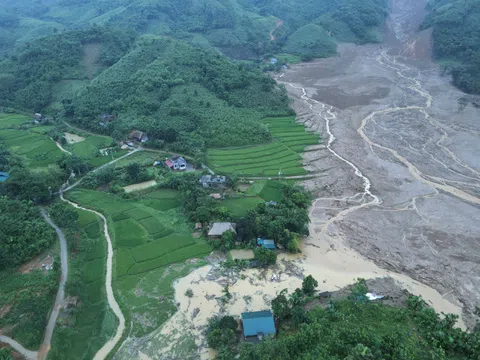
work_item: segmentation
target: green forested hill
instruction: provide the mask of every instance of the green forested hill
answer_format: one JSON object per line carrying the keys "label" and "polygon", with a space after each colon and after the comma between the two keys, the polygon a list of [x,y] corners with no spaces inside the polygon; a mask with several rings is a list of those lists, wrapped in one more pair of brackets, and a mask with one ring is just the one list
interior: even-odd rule
{"label": "green forested hill", "polygon": [[480,93],[480,0],[431,0],[428,6],[430,13],[427,17],[423,27],[433,27],[434,49],[435,56],[444,63],[446,69],[450,71],[453,77],[454,84],[464,91],[471,93]]}
{"label": "green forested hill", "polygon": [[[274,86],[274,82],[262,73],[258,61],[283,52],[307,58],[335,55],[337,42],[345,41],[361,43],[379,40],[377,29],[386,16],[386,0],[102,0],[28,0],[20,1],[6,0],[0,10],[0,54],[4,53],[4,60],[0,62],[0,106],[26,111],[49,112],[86,128],[123,138],[133,128],[146,131],[155,138],[164,139],[182,149],[253,144],[268,141],[270,136],[259,121],[263,116],[288,115],[288,100],[284,92]],[[117,114],[119,119],[107,126],[100,125],[99,114]]]}
{"label": "green forested hill", "polygon": [[[254,68],[249,68],[249,64],[233,64],[223,56],[215,55],[176,40],[153,37],[146,37],[139,41],[133,50],[113,66],[99,75],[76,96],[69,108],[70,114],[80,126],[89,127],[108,132],[115,131],[114,136],[119,137],[134,128],[139,128],[149,133],[152,137],[185,143],[194,142],[204,143],[208,146],[232,146],[250,143],[258,143],[268,141],[270,136],[259,120],[268,115],[281,115],[289,113],[287,96],[284,92],[274,88],[275,81]],[[104,130],[99,124],[98,115],[105,112],[114,112],[120,115],[119,120],[112,123]],[[93,124],[91,119],[98,119]],[[190,134],[185,137],[182,133]]]}
{"label": "green forested hill", "polygon": [[[8,0],[0,11],[0,19],[4,19],[0,29],[0,52],[8,52],[15,43],[23,44],[37,37],[61,30],[96,25],[111,25],[124,28],[133,28],[139,33],[145,33],[175,37],[199,46],[219,48],[230,56],[243,58],[261,55],[269,51],[281,50],[290,35],[308,24],[318,25],[328,32],[333,40],[362,42],[379,41],[374,29],[383,22],[386,12],[386,0],[201,0],[82,0],[53,0],[49,1],[27,0],[20,2]],[[270,41],[270,32],[279,20],[283,20],[284,24],[278,31],[275,41]],[[309,53],[307,48],[297,54]]]}

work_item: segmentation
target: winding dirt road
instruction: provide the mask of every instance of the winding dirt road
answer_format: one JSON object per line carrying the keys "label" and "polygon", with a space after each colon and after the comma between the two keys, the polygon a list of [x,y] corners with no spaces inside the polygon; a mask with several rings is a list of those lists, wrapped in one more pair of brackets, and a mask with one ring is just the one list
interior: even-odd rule
{"label": "winding dirt road", "polygon": [[38,353],[38,360],[42,360],[46,358],[51,346],[51,342],[53,333],[60,310],[63,305],[65,293],[65,286],[68,276],[68,257],[67,242],[62,231],[50,218],[43,207],[41,211],[43,217],[48,224],[55,229],[60,242],[61,277],[55,303],[52,309],[48,323],[45,331],[44,340],[40,350]]}
{"label": "winding dirt road", "polygon": [[79,209],[93,213],[102,218],[104,235],[107,241],[107,258],[106,279],[105,283],[108,303],[117,318],[119,322],[116,333],[95,355],[94,360],[102,360],[106,358],[109,353],[113,350],[122,337],[125,327],[125,318],[115,298],[112,286],[113,251],[112,242],[108,230],[107,221],[103,214],[93,210],[82,207],[79,205],[64,198],[63,191],[60,195],[61,200]]}
{"label": "winding dirt road", "polygon": [[53,333],[60,310],[63,305],[65,292],[65,286],[68,276],[68,258],[67,241],[62,231],[49,217],[44,208],[41,208],[41,213],[44,219],[49,225],[55,229],[60,243],[61,276],[55,302],[50,315],[45,331],[44,339],[40,349],[38,352],[25,349],[20,343],[6,336],[0,335],[0,342],[9,344],[14,350],[18,352],[27,359],[32,360],[36,359],[41,360],[45,359],[51,347],[51,342]]}

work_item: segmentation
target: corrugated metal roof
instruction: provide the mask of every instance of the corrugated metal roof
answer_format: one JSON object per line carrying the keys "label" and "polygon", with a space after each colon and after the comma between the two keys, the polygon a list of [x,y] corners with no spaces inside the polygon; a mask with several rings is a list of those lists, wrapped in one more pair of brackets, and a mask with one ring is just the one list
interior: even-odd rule
{"label": "corrugated metal roof", "polygon": [[236,224],[228,222],[217,222],[219,223],[214,223],[211,229],[208,234],[210,236],[220,236],[225,232],[229,230],[235,232]]}
{"label": "corrugated metal roof", "polygon": [[274,240],[258,238],[257,241],[257,243],[258,245],[262,245],[262,247],[270,249],[275,249],[275,244]]}
{"label": "corrugated metal roof", "polygon": [[260,332],[264,335],[268,335],[275,334],[276,332],[272,311],[258,311],[254,312],[242,313],[242,318],[244,333],[244,337],[257,336]]}

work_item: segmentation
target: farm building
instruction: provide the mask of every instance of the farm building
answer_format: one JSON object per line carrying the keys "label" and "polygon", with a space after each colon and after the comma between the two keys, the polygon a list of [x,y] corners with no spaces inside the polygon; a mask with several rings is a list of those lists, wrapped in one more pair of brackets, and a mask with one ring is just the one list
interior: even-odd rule
{"label": "farm building", "polygon": [[208,231],[208,236],[211,238],[219,238],[223,235],[222,234],[228,231],[232,231],[236,234],[236,225],[235,223],[225,222],[218,222],[213,224],[209,232]]}
{"label": "farm building", "polygon": [[200,177],[200,182],[204,188],[220,186],[225,184],[227,180],[225,176],[219,176],[205,175]]}
{"label": "farm building", "polygon": [[273,240],[258,238],[257,241],[257,245],[267,249],[274,250],[276,249],[275,244],[274,240]]}
{"label": "farm building", "polygon": [[243,331],[245,340],[255,341],[262,340],[263,336],[272,335],[276,335],[276,330],[273,315],[271,311],[258,311],[256,312],[246,312],[241,314]]}
{"label": "farm building", "polygon": [[111,122],[117,118],[117,116],[116,115],[108,114],[103,114],[99,116],[101,120],[99,124],[100,126],[105,127]]}
{"label": "farm building", "polygon": [[38,113],[35,113],[33,117],[34,123],[37,124],[38,124],[44,121],[45,119],[42,114]]}
{"label": "farm building", "polygon": [[9,173],[4,172],[0,172],[0,182],[2,182],[6,181],[9,175],[7,174]]}
{"label": "farm building", "polygon": [[187,169],[187,163],[185,159],[183,157],[179,156],[175,156],[171,158],[166,160],[165,163],[166,166],[173,170],[177,170],[182,171]]}
{"label": "farm building", "polygon": [[147,134],[141,131],[136,130],[132,130],[134,131],[130,132],[129,137],[139,142],[145,143],[144,142],[148,141],[148,137]]}

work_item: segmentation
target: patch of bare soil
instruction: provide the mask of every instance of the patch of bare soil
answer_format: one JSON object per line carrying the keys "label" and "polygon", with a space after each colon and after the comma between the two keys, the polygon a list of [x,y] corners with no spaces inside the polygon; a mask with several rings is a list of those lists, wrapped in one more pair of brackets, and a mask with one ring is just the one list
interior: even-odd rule
{"label": "patch of bare soil", "polygon": [[47,270],[52,268],[53,262],[53,257],[50,255],[45,256],[44,254],[34,258],[28,262],[22,265],[18,268],[18,271],[23,274],[32,272],[34,270]]}
{"label": "patch of bare soil", "polygon": [[84,67],[88,77],[91,78],[103,67],[99,63],[99,59],[101,52],[101,43],[91,43],[83,45],[84,55],[82,61]]}
{"label": "patch of bare soil", "polygon": [[142,190],[155,186],[157,184],[155,180],[152,180],[144,182],[130,185],[124,187],[125,192],[128,193],[135,191]]}
{"label": "patch of bare soil", "polygon": [[66,132],[65,131],[64,136],[68,144],[73,144],[77,143],[82,142],[86,139],[85,138],[78,135]]}
{"label": "patch of bare soil", "polygon": [[12,305],[10,304],[6,304],[1,308],[0,309],[0,319],[2,319],[11,309]]}

